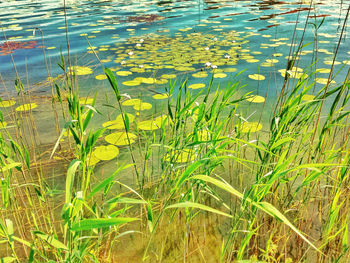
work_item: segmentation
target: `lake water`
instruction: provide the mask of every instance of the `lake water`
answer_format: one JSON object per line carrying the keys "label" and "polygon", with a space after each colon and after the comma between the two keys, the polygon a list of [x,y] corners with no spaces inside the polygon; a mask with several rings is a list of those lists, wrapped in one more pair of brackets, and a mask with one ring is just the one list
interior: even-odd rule
{"label": "lake water", "polygon": [[[95,76],[102,73],[102,68],[97,59],[96,54],[104,65],[113,69],[133,72],[127,76],[119,76],[120,85],[127,80],[143,77],[154,77],[162,79],[162,74],[175,74],[183,78],[188,76],[193,83],[203,82],[212,76],[197,79],[191,75],[201,70],[210,71],[206,64],[224,71],[227,76],[219,80],[224,81],[235,72],[246,69],[243,76],[260,74],[265,76],[265,81],[260,81],[260,93],[268,86],[275,88],[283,78],[278,74],[278,69],[285,69],[289,53],[299,44],[307,18],[309,23],[306,27],[303,44],[311,44],[304,48],[298,67],[304,68],[310,65],[314,55],[312,51],[318,49],[319,68],[329,68],[341,30],[347,7],[340,1],[319,1],[311,6],[309,1],[185,1],[141,1],[67,1],[67,16],[70,48],[73,64],[92,67],[93,73],[87,76],[94,81],[89,81],[88,89],[103,85],[105,81],[95,80]],[[42,47],[43,45],[49,62],[51,76],[63,73],[57,65],[61,51],[66,56],[67,51],[64,12],[62,1],[44,0],[46,1],[1,1],[0,6],[1,33],[0,70],[3,79],[10,88],[16,76],[9,52],[11,51],[20,76],[24,79],[28,71],[30,84],[45,80],[47,76]],[[346,31],[337,57],[339,69],[350,57],[348,46],[348,38]],[[319,24],[325,19],[318,31],[316,47],[314,24]],[[258,82],[247,78],[247,84],[256,86]],[[43,33],[45,43],[42,43],[39,30],[34,28],[39,28]],[[166,79],[156,84],[158,88],[166,83]],[[4,34],[10,43],[10,49],[6,46]],[[138,89],[149,85],[142,82]],[[126,83],[125,89],[136,83]],[[272,75],[275,71],[277,78]]]}
{"label": "lake water", "polygon": [[[178,83],[188,78],[188,86],[195,92],[208,84],[214,72],[214,86],[219,85],[223,88],[238,72],[245,71],[237,77],[245,86],[244,91],[263,96],[272,104],[282,86],[287,62],[299,46],[305,45],[295,63],[296,69],[290,74],[295,82],[302,74],[302,69],[309,74],[316,68],[307,69],[317,59],[317,68],[322,69],[317,75],[316,91],[321,89],[327,79],[337,45],[341,34],[347,6],[341,1],[318,1],[311,5],[309,1],[183,1],[117,1],[67,1],[67,18],[71,60],[79,79],[81,96],[91,95],[98,91],[100,103],[104,103],[103,91],[111,91],[108,82],[103,75],[103,66],[111,68],[116,74],[121,91],[132,96],[142,96],[145,101],[155,104],[154,95],[158,93],[163,94],[168,83],[176,78]],[[1,1],[0,6],[0,18],[2,30],[0,46],[0,71],[3,84],[1,88],[4,99],[9,94],[14,94],[14,82],[16,78],[11,55],[22,80],[35,94],[50,94],[50,86],[45,83],[49,76],[55,78],[63,73],[62,69],[56,64],[60,62],[60,53],[67,57],[67,46],[64,10],[62,1],[44,0],[46,1]],[[350,28],[346,25],[336,59],[334,72],[341,70],[331,85],[342,82],[350,63],[349,38],[347,32]],[[50,100],[39,104],[35,111],[39,120],[49,120],[40,124],[42,132],[49,133],[50,123],[47,111]],[[49,70],[47,71],[45,56]],[[319,27],[316,34],[315,27]]]}

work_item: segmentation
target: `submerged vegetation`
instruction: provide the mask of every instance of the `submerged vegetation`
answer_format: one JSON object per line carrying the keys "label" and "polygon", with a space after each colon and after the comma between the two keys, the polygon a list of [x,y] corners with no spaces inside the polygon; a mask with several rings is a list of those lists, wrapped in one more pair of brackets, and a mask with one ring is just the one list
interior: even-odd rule
{"label": "submerged vegetation", "polygon": [[[89,54],[95,55],[102,72],[94,76],[95,71],[88,65],[76,65],[71,57],[62,53],[58,65],[63,72],[53,78],[47,66],[50,95],[38,96],[29,89],[16,70],[15,96],[10,92],[0,101],[0,165],[1,171],[0,262],[291,262],[348,262],[350,258],[349,247],[349,188],[350,177],[349,70],[341,82],[333,80],[348,64],[348,60],[337,63],[337,52],[343,37],[343,30],[332,58],[323,61],[329,68],[320,68],[317,63],[317,32],[324,20],[314,25],[316,34],[313,50],[313,61],[307,68],[300,68],[300,57],[308,54],[310,43],[291,43],[286,65],[278,71],[282,79],[276,98],[270,99],[256,88],[247,88],[246,83],[251,79],[260,86],[268,76],[259,69],[274,67],[282,53],[275,53],[262,62],[253,56],[261,53],[243,48],[253,33],[243,34],[236,31],[220,35],[189,33],[184,37],[149,36],[149,40],[135,36],[115,49],[117,68],[106,67],[111,59],[99,58],[99,52],[110,47],[89,47]],[[87,76],[109,85],[108,91],[94,90],[89,93],[82,91],[80,79]],[[240,59],[248,63],[261,63],[256,73],[232,68]],[[136,95],[125,91],[141,85],[158,88],[148,90],[152,95],[147,97],[142,90]],[[158,15],[130,16],[131,21],[163,21]],[[49,128],[56,131],[55,139],[45,144],[39,142]],[[2,44],[2,54],[11,55],[12,44]],[[18,50],[34,44],[22,42],[15,45]],[[40,114],[40,108],[50,112],[49,117]],[[273,46],[289,39],[278,38]],[[343,65],[339,71],[335,71],[336,64]],[[69,52],[68,29],[66,24],[67,44]],[[152,73],[147,76],[134,75],[148,72]],[[180,33],[192,30],[186,26]],[[345,29],[347,15],[342,25]],[[195,81],[202,78],[209,81]],[[167,72],[157,72],[165,68]]]}

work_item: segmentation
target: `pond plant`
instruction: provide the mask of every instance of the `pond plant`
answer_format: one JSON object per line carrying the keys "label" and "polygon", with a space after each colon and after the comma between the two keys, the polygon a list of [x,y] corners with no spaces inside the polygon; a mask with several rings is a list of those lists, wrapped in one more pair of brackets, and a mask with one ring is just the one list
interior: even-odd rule
{"label": "pond plant", "polygon": [[[125,62],[120,56],[118,64],[133,63],[140,49],[154,50],[168,47],[167,55],[172,56],[174,73],[131,78],[136,73],[143,73],[148,67],[133,67],[129,70],[106,67],[90,44],[90,53],[95,55],[101,71],[94,79],[108,83],[109,91],[85,94],[81,90],[79,78],[95,74],[91,67],[76,65],[69,55],[69,33],[66,25],[68,55],[61,54],[59,65],[62,73],[54,78],[48,74],[47,84],[51,90],[49,99],[33,95],[16,70],[16,96],[3,98],[0,103],[0,170],[1,174],[0,247],[0,262],[267,262],[349,262],[349,183],[350,177],[349,70],[341,82],[334,80],[337,52],[329,63],[330,68],[318,68],[317,59],[307,68],[299,68],[298,61],[308,45],[302,42],[290,55],[284,68],[278,71],[283,79],[276,98],[272,99],[246,87],[247,77],[259,85],[268,77],[258,71],[243,78],[245,71],[232,68],[236,61],[223,70],[209,62],[199,71],[188,60],[192,57],[186,52],[180,54],[188,42],[198,49],[196,54],[210,57],[213,47],[202,48],[193,38],[156,39],[152,45],[138,39],[137,50],[127,52],[130,59]],[[56,130],[55,141],[43,145],[38,143],[42,130],[39,126],[38,111],[44,107],[51,112],[49,124]],[[137,87],[141,85],[161,86],[163,90],[153,89],[152,96],[125,94],[125,87]],[[31,48],[39,43],[30,41],[25,43],[7,42],[0,46],[8,56],[13,49]],[[164,20],[160,15],[131,16],[128,20],[151,22]],[[234,45],[223,58],[228,59],[244,53]],[[279,52],[263,63],[260,67],[269,67],[278,62]],[[153,57],[144,57],[142,63],[146,65],[153,59],[160,61],[155,53]],[[255,57],[245,57],[246,63],[256,63]],[[178,72],[189,72],[195,81]],[[229,40],[222,38],[211,41],[222,41],[225,46]],[[198,34],[191,36],[200,40],[206,37]],[[209,82],[201,83],[200,78],[209,78]],[[341,44],[343,35],[340,34],[337,49]],[[322,24],[315,24],[315,33]],[[230,41],[237,36],[228,35]]]}

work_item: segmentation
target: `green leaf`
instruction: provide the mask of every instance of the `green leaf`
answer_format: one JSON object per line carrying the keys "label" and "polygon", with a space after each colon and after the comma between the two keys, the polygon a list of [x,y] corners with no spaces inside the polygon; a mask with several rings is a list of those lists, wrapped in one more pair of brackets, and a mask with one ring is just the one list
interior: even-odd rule
{"label": "green leaf", "polygon": [[129,119],[128,114],[124,114],[123,112],[124,118],[125,124],[124,122],[125,126],[125,131],[128,132],[129,132],[130,128],[130,123]]}
{"label": "green leaf", "polygon": [[118,197],[120,196],[113,198],[107,201],[107,203],[111,204],[112,203],[116,203],[133,204],[147,204],[147,202],[143,200],[133,198],[123,197]]}
{"label": "green leaf", "polygon": [[[319,252],[322,253],[319,249],[315,246],[296,228],[279,210],[269,203],[265,202],[256,202],[250,199],[251,198],[247,198],[244,200],[260,209],[266,213],[280,220],[285,224],[288,226],[306,242],[312,247]],[[211,183],[224,190],[234,195],[243,200],[243,194],[238,191],[235,189],[230,185],[226,183],[205,175],[197,175],[192,177],[188,179],[196,179]]]}
{"label": "green leaf", "polygon": [[34,234],[40,238],[41,239],[45,241],[52,246],[58,249],[62,249],[67,250],[69,249],[61,242],[52,236],[46,234],[39,231],[34,231]]}
{"label": "green leaf", "polygon": [[88,198],[90,198],[96,194],[98,192],[104,188],[112,182],[115,178],[117,174],[121,171],[133,166],[135,164],[127,164],[127,165],[119,167],[118,168],[113,174],[109,177],[93,188],[93,189],[89,195]]}
{"label": "green leaf", "polygon": [[203,210],[221,215],[232,218],[232,216],[228,214],[202,204],[191,202],[182,202],[184,203],[179,203],[171,205],[165,208],[165,209],[174,208],[197,208]]}
{"label": "green leaf", "polygon": [[176,187],[173,191],[179,188],[186,179],[197,169],[204,163],[204,160],[200,160],[195,162],[186,168],[186,169],[178,180],[176,184]]}
{"label": "green leaf", "polygon": [[80,160],[73,160],[70,164],[68,168],[66,180],[66,196],[65,200],[66,204],[71,202],[71,198],[73,189],[73,184],[76,171],[81,162]]}
{"label": "green leaf", "polygon": [[1,172],[6,172],[4,171],[10,170],[15,167],[19,167],[22,166],[22,163],[17,162],[13,162],[8,164],[7,164],[4,166],[0,168]]}
{"label": "green leaf", "polygon": [[147,206],[147,214],[148,226],[151,233],[152,233],[154,228],[153,217],[154,219],[153,214],[152,207],[151,203],[148,203]]}
{"label": "green leaf", "polygon": [[70,126],[72,122],[71,121],[66,123],[65,123],[64,127],[61,132],[56,142],[51,154],[49,159],[51,159],[58,147],[61,140],[64,135],[64,134],[68,129]]}
{"label": "green leaf", "polygon": [[99,228],[103,228],[112,226],[117,225],[128,223],[139,219],[135,218],[123,218],[119,217],[117,218],[109,218],[89,219],[85,219],[78,222],[73,225],[71,229],[74,231],[90,230],[92,229]]}
{"label": "green leaf", "polygon": [[14,234],[13,223],[10,219],[5,219],[6,226],[7,230],[7,234],[8,236],[12,236]]}
{"label": "green leaf", "polygon": [[294,141],[296,140],[290,137],[285,137],[287,138],[283,138],[273,143],[273,144],[270,148],[270,150],[272,150],[285,143],[290,141]]}
{"label": "green leaf", "polygon": [[114,74],[110,69],[106,68],[105,67],[104,71],[112,87],[118,101],[119,101],[121,97],[119,93],[119,90],[116,78]]}
{"label": "green leaf", "polygon": [[16,260],[16,258],[10,257],[3,257],[5,258],[0,258],[0,263],[8,263],[12,262]]}
{"label": "green leaf", "polygon": [[30,242],[29,244],[29,242],[15,236],[13,236],[13,240],[14,240],[23,244],[29,247],[31,247],[32,246]]}

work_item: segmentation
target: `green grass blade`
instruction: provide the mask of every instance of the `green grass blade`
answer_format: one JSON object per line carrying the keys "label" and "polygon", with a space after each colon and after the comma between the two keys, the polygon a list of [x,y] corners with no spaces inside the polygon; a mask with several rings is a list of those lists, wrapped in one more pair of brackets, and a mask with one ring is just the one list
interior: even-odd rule
{"label": "green grass blade", "polygon": [[78,231],[89,230],[97,228],[104,228],[108,227],[127,223],[138,220],[137,218],[123,218],[120,217],[116,218],[109,218],[89,219],[85,219],[78,222],[74,224],[73,225],[71,229],[74,231]]}
{"label": "green grass blade", "polygon": [[46,234],[39,231],[35,231],[34,234],[41,239],[45,241],[49,244],[55,248],[59,249],[68,250],[67,246],[65,245],[61,242],[52,236]]}
{"label": "green grass blade", "polygon": [[232,218],[232,216],[226,213],[222,212],[218,210],[202,204],[191,202],[182,202],[184,203],[179,203],[171,205],[165,208],[165,209],[174,208],[198,208],[198,209],[214,213],[228,217]]}

